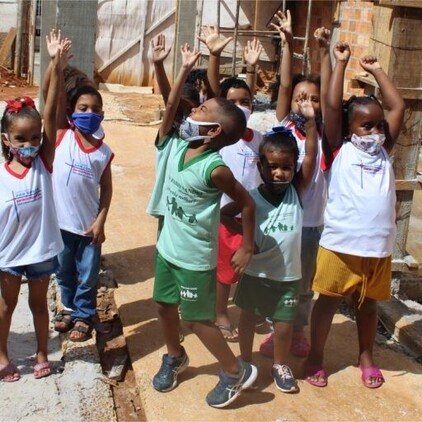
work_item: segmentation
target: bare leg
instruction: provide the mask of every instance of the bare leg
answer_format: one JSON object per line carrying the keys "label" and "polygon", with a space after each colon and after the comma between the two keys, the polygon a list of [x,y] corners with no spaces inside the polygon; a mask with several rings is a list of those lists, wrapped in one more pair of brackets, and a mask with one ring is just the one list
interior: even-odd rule
{"label": "bare leg", "polygon": [[231,324],[228,313],[228,308],[227,310],[229,297],[230,295],[231,285],[218,282],[217,281],[216,298],[216,325],[230,326]]}
{"label": "bare leg", "polygon": [[0,272],[0,365],[7,365],[9,362],[7,347],[8,337],[10,330],[12,316],[17,303],[21,284],[21,277],[17,277],[5,272]]}
{"label": "bare leg", "polygon": [[166,343],[168,355],[174,357],[178,357],[182,355],[182,349],[180,343],[179,336],[179,332],[180,322],[178,310],[178,305],[168,304],[157,302],[158,314],[158,318],[161,325],[164,336],[165,343]]}
{"label": "bare leg", "polygon": [[278,364],[281,365],[285,364],[288,356],[292,338],[293,330],[293,324],[288,322],[274,321],[274,335],[273,339],[274,347],[274,364]]}
{"label": "bare leg", "polygon": [[31,312],[32,312],[34,325],[37,342],[37,346],[36,357],[37,363],[48,362],[48,349],[49,327],[49,318],[47,302],[47,292],[49,284],[49,277],[46,277],[40,280],[33,280],[28,282],[29,292],[29,297],[28,301]]}
{"label": "bare leg", "polygon": [[225,372],[231,375],[235,375],[238,374],[240,369],[236,358],[224,338],[221,332],[213,322],[209,321],[186,321],[186,323],[191,330],[195,333],[204,345],[213,355],[219,362]]}
{"label": "bare leg", "polygon": [[241,355],[242,359],[248,362],[252,362],[252,357],[253,343],[255,331],[256,317],[253,313],[246,311],[242,309],[240,314],[239,327],[239,342]]}
{"label": "bare leg", "polygon": [[[360,308],[356,308],[356,320],[358,332],[359,348],[359,365],[363,368],[371,367],[374,366],[373,357],[373,349],[377,326],[377,302],[373,299],[365,298]],[[377,384],[384,381],[381,377],[369,377],[366,382],[368,385],[373,384]]]}
{"label": "bare leg", "polygon": [[[307,359],[304,366],[322,366],[323,360],[323,355],[325,346],[331,326],[334,315],[341,300],[341,297],[333,297],[320,294],[313,308],[311,316],[311,348]],[[318,378],[313,381],[317,382],[320,381]]]}

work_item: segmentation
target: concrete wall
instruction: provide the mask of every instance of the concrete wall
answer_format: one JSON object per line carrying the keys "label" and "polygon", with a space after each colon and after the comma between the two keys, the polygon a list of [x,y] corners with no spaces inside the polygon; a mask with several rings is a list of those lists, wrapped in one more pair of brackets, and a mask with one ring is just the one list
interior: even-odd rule
{"label": "concrete wall", "polygon": [[16,27],[17,23],[17,0],[0,0],[0,17],[1,15],[0,24],[0,33],[7,33],[10,27]]}

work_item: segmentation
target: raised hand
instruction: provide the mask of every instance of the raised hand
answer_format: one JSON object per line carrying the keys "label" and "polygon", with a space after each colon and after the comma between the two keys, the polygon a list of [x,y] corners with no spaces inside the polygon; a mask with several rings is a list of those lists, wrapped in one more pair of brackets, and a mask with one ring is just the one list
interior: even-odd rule
{"label": "raised hand", "polygon": [[170,48],[166,49],[165,44],[165,36],[164,34],[160,34],[155,37],[155,38],[151,40],[152,54],[152,59],[153,63],[160,63],[164,61],[168,56],[171,50],[171,46]]}
{"label": "raised hand", "polygon": [[286,37],[293,38],[292,24],[291,15],[289,10],[286,10],[286,13],[279,11],[275,14],[273,18],[275,19],[277,23],[273,22],[270,23],[269,26],[278,31],[279,31],[282,41],[286,41]]}
{"label": "raised hand", "polygon": [[330,30],[324,27],[320,27],[315,30],[314,35],[314,36],[317,41],[320,48],[327,48],[329,47],[330,39],[330,34],[331,36]]}
{"label": "raised hand", "polygon": [[303,117],[307,120],[315,119],[315,114],[309,94],[305,91],[301,91],[298,96],[297,101],[299,108],[299,110]]}
{"label": "raised hand", "polygon": [[378,61],[376,57],[368,55],[369,56],[365,56],[359,60],[359,63],[362,68],[368,72],[371,73],[378,69],[381,69],[381,66]]}
{"label": "raised hand", "polygon": [[51,29],[50,34],[46,35],[46,40],[47,50],[50,57],[50,58],[54,59],[63,42],[65,41],[71,43],[71,41],[66,38],[62,40],[61,35],[61,30],[59,29]]}
{"label": "raised hand", "polygon": [[232,41],[233,37],[224,38],[220,36],[218,26],[213,26],[207,25],[202,28],[202,35],[197,38],[206,45],[211,55],[220,55],[229,42]]}
{"label": "raised hand", "polygon": [[257,62],[258,61],[263,48],[261,42],[255,38],[251,41],[247,40],[247,44],[244,49],[244,57],[246,64],[248,64],[252,66],[255,66]]}
{"label": "raised hand", "polygon": [[349,60],[351,53],[350,48],[348,43],[340,41],[336,43],[336,44],[333,52],[336,60],[339,61],[347,62]]}
{"label": "raised hand", "polygon": [[182,45],[180,51],[181,51],[182,59],[182,66],[185,68],[192,69],[198,59],[201,55],[201,53],[195,49],[191,50],[189,44],[185,43],[186,44]]}

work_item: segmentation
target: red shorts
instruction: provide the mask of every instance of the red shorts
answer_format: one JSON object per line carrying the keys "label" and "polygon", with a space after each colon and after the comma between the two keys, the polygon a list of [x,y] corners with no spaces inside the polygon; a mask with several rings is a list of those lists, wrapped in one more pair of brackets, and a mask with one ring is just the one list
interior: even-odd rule
{"label": "red shorts", "polygon": [[231,259],[234,253],[240,248],[244,235],[230,231],[224,224],[220,224],[219,229],[218,255],[217,268],[217,281],[223,284],[232,284],[237,282],[239,278],[239,274],[236,274],[231,264]]}

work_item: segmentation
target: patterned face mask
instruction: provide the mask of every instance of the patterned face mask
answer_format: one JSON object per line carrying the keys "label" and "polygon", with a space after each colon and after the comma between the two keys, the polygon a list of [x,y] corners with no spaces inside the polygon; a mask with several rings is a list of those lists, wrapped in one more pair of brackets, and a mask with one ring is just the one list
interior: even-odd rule
{"label": "patterned face mask", "polygon": [[14,155],[20,163],[26,166],[28,166],[32,163],[33,159],[34,158],[38,155],[40,148],[40,146],[34,146],[22,147],[16,148],[12,146],[10,146],[10,153]]}
{"label": "patterned face mask", "polygon": [[[294,123],[296,128],[304,135],[306,135],[305,125],[306,121],[305,117],[301,114],[292,112],[290,112],[289,117],[290,120]],[[319,111],[315,116],[315,121],[318,128],[322,125],[322,115]]]}
{"label": "patterned face mask", "polygon": [[199,130],[200,126],[220,126],[220,124],[216,122],[208,122],[196,121],[188,117],[180,124],[179,130],[179,136],[184,140],[188,142],[203,140],[211,137],[208,135],[201,135]]}
{"label": "patterned face mask", "polygon": [[355,134],[352,134],[351,139],[352,144],[357,148],[367,153],[372,156],[377,155],[381,150],[381,148],[384,143],[386,138],[384,133],[377,133],[375,134],[366,135],[361,137]]}

